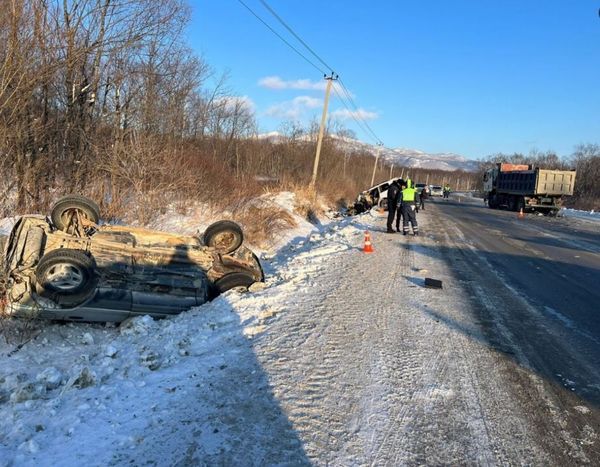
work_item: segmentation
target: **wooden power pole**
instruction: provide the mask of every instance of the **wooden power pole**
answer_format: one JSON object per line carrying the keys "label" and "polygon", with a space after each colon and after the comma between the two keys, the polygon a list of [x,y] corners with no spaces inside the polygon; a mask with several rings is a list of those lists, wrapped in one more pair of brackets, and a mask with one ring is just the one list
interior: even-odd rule
{"label": "wooden power pole", "polygon": [[378,143],[378,144],[375,161],[373,170],[371,182],[371,186],[373,186],[378,162],[381,150],[382,143]]}
{"label": "wooden power pole", "polygon": [[316,181],[317,177],[320,154],[324,132],[327,114],[328,105],[330,93],[333,81],[338,79],[338,75],[334,75],[333,71],[331,76],[324,76],[327,81],[324,104],[321,121],[319,132],[317,145],[315,158],[314,162],[312,178],[310,184],[310,188],[313,192],[315,189]]}

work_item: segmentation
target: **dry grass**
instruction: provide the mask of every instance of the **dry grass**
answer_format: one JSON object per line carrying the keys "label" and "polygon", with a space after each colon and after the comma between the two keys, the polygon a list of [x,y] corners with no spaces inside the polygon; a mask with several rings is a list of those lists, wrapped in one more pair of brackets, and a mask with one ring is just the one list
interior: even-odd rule
{"label": "dry grass", "polygon": [[233,219],[244,227],[244,234],[248,242],[259,247],[264,248],[270,247],[281,233],[298,225],[293,217],[286,211],[278,207],[266,205],[261,206],[251,203],[246,203],[237,207],[233,212]]}

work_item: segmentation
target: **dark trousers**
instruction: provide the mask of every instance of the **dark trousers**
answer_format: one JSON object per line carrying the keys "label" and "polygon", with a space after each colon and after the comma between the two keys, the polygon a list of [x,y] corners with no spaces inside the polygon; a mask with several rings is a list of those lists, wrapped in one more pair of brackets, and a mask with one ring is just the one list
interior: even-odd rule
{"label": "dark trousers", "polygon": [[400,231],[400,226],[402,215],[402,210],[401,206],[398,206],[397,208],[396,221],[396,229],[399,233]]}
{"label": "dark trousers", "polygon": [[402,204],[403,230],[404,234],[409,232],[409,221],[412,225],[413,234],[414,233],[418,232],[418,226],[416,216],[416,206],[413,204]]}
{"label": "dark trousers", "polygon": [[424,199],[422,196],[420,199],[420,209],[424,209]]}
{"label": "dark trousers", "polygon": [[396,203],[389,203],[388,206],[387,231],[393,231],[393,226],[394,218],[396,214],[397,207]]}

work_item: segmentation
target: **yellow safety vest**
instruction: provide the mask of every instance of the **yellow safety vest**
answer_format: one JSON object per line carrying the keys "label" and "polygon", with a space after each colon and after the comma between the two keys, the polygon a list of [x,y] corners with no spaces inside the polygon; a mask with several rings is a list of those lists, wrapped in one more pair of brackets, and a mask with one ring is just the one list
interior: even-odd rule
{"label": "yellow safety vest", "polygon": [[405,188],[402,192],[403,196],[402,198],[403,202],[414,202],[415,200],[415,191],[417,191],[413,188]]}

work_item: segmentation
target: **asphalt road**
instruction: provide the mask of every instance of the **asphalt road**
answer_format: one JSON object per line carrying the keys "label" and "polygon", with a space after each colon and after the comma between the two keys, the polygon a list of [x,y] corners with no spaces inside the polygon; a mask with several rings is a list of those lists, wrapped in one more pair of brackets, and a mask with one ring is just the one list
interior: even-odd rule
{"label": "asphalt road", "polygon": [[522,219],[514,212],[488,209],[481,200],[454,197],[449,200],[437,199],[426,207],[436,220],[423,228],[444,245],[446,259],[453,264],[457,279],[471,292],[480,323],[490,343],[523,366],[535,372],[553,392],[559,405],[585,405],[584,418],[571,420],[577,424],[589,424],[597,429],[600,421],[600,224],[572,218],[552,218],[527,213]]}

